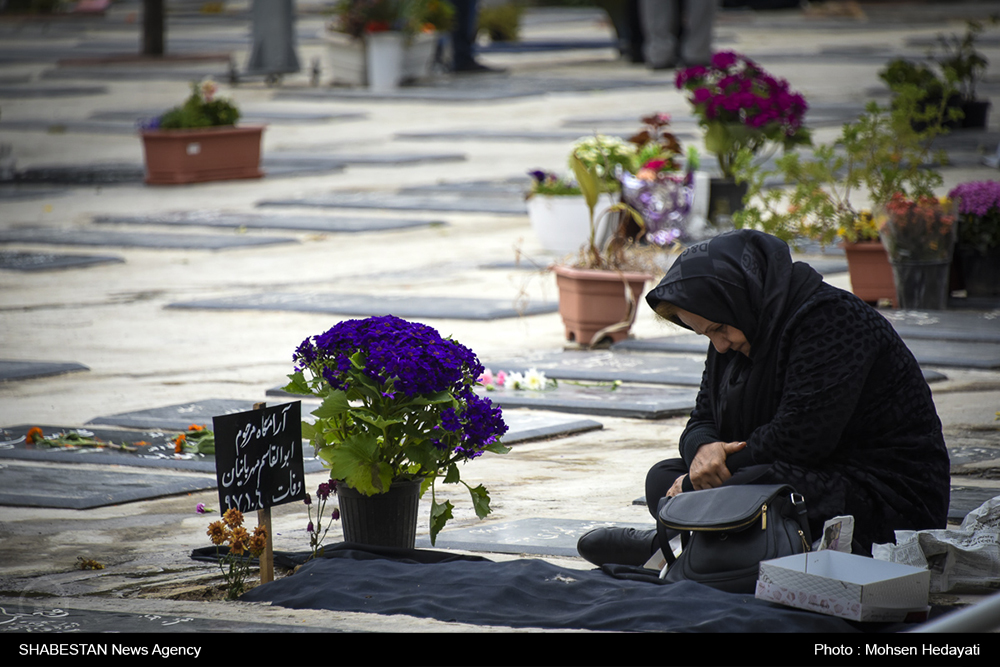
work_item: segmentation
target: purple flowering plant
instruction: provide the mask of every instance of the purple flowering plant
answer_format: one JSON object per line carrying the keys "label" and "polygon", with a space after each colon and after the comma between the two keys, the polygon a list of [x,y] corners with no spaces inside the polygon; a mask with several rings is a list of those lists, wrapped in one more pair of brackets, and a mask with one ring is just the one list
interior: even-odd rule
{"label": "purple flowering plant", "polygon": [[325,528],[323,528],[323,519],[327,502],[331,496],[336,494],[337,480],[331,479],[326,482],[320,483],[317,488],[316,495],[318,502],[316,506],[316,524],[313,523],[313,506],[312,497],[307,493],[304,500],[307,510],[308,517],[307,532],[309,536],[312,554],[311,558],[321,557],[324,551],[323,542],[334,521],[339,520],[340,516],[339,508],[334,508],[330,514]]}
{"label": "purple flowering plant", "polygon": [[949,197],[958,200],[960,219],[958,229],[958,237],[961,242],[974,246],[980,254],[985,255],[988,249],[1000,246],[1000,181],[991,180],[961,183],[949,192]]}
{"label": "purple flowering plant", "polygon": [[784,150],[811,142],[810,132],[803,124],[808,106],[803,96],[791,91],[787,81],[771,75],[751,59],[731,51],[715,53],[708,65],[689,67],[678,72],[675,81],[676,89],[688,91],[688,98],[705,132],[704,142],[707,151],[716,154],[723,176],[733,178],[736,158],[741,149],[747,149],[755,155],[769,144],[775,149],[780,145]]}
{"label": "purple flowering plant", "polygon": [[453,512],[451,501],[437,502],[434,483],[441,476],[444,483],[461,483],[469,490],[477,516],[484,518],[490,511],[488,490],[481,484],[473,487],[461,480],[459,465],[489,452],[502,454],[510,450],[499,442],[507,429],[499,407],[472,391],[485,369],[470,349],[422,324],[390,316],[344,321],[322,334],[306,339],[294,353],[295,368],[285,389],[291,393],[318,396],[323,402],[313,413],[316,422],[302,424],[303,438],[310,440],[318,456],[330,470],[330,477],[368,496],[386,492],[394,481],[422,480],[421,494],[431,489],[430,532],[432,543]]}

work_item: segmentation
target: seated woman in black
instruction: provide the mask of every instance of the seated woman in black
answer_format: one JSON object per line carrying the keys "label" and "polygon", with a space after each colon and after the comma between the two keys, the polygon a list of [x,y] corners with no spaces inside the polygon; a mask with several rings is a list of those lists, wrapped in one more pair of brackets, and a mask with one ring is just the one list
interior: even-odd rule
{"label": "seated woman in black", "polygon": [[[930,391],[913,356],[884,317],[853,295],[826,284],[808,264],[793,262],[787,245],[771,235],[740,229],[687,248],[646,298],[650,306],[666,319],[711,339],[697,402],[679,442],[681,458],[663,461],[648,471],[645,498],[654,519],[661,499],[683,492],[729,484],[789,484],[805,497],[812,534],[819,537],[824,521],[841,514],[854,516],[854,553],[870,554],[872,543],[894,542],[894,530],[941,528],[946,525],[950,486],[948,454]],[[643,564],[656,548],[654,531],[600,529],[583,536],[577,545],[581,556],[594,563]]]}

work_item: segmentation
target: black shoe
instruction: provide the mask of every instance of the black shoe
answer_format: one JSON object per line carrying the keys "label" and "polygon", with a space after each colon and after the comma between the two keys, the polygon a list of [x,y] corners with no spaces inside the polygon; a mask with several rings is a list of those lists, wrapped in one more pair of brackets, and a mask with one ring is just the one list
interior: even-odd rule
{"label": "black shoe", "polygon": [[581,557],[598,566],[610,563],[638,566],[644,566],[655,550],[657,531],[653,529],[644,531],[631,528],[598,528],[588,532],[578,540],[577,549]]}
{"label": "black shoe", "polygon": [[493,74],[499,74],[506,73],[506,69],[490,67],[476,61],[472,61],[466,63],[456,64],[452,70],[456,73]]}

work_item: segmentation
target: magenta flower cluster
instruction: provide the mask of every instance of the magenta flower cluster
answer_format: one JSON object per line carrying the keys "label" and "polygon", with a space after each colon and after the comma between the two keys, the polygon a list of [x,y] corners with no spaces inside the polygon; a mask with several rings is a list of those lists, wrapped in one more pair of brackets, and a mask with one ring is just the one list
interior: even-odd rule
{"label": "magenta flower cluster", "polygon": [[788,81],[770,75],[752,60],[738,53],[728,51],[714,54],[708,66],[695,66],[679,71],[676,77],[676,88],[689,91],[689,100],[703,120],[740,124],[774,134],[770,139],[778,141],[792,136],[802,127],[808,106],[803,96],[790,91]]}
{"label": "magenta flower cluster", "polygon": [[949,194],[950,199],[959,199],[959,212],[964,215],[972,215],[980,217],[985,217],[991,215],[1000,215],[1000,181],[977,181],[960,184],[951,190]]}

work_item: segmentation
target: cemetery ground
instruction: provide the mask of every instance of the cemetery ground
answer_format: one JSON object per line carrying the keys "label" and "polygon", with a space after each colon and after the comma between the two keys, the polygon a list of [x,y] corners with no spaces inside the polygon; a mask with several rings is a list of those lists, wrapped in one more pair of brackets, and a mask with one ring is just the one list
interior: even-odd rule
{"label": "cemetery ground", "polygon": [[[204,531],[217,514],[196,514],[195,505],[220,506],[212,468],[174,461],[166,439],[217,411],[287,400],[273,393],[292,370],[292,354],[302,340],[387,302],[472,348],[486,364],[557,354],[566,348],[553,277],[523,208],[528,169],[564,170],[569,143],[593,132],[626,135],[651,111],[669,113],[681,143],[700,145],[700,132],[669,71],[652,72],[618,58],[609,24],[591,9],[530,11],[525,17],[522,48],[483,48],[482,61],[508,70],[502,75],[450,76],[383,95],[325,85],[323,17],[300,1],[298,56],[304,69],[273,88],[254,76],[227,85],[228,60],[176,59],[154,64],[100,59],[99,55],[135,50],[137,2],[122,2],[102,18],[20,24],[0,22],[0,143],[12,145],[18,178],[0,187],[0,336],[5,377],[0,389],[0,522],[0,609],[25,617],[57,608],[78,611],[71,620],[51,618],[49,629],[107,629],[125,612],[137,633],[175,630],[456,632],[506,630],[412,617],[297,610],[218,600],[218,567],[190,559],[191,550],[210,545]],[[463,480],[489,486],[493,512],[484,523],[476,519],[463,488],[439,490],[454,498],[456,513],[436,546],[495,559],[540,558],[570,569],[592,569],[571,550],[584,526],[597,522],[650,525],[645,506],[637,503],[648,467],[675,454],[684,419],[689,384],[640,377],[669,358],[685,369],[698,364],[697,353],[643,356],[618,390],[604,378],[563,379],[559,391],[587,395],[585,407],[548,404],[542,413],[515,407],[509,412],[523,434],[541,423],[556,433],[515,442],[507,456],[487,455],[463,467]],[[870,98],[887,99],[876,73],[891,56],[920,56],[939,31],[964,29],[960,19],[985,15],[990,2],[951,5],[866,6],[867,17],[725,10],[716,25],[716,48],[742,51],[787,80],[808,98],[817,139],[829,140]],[[924,363],[953,458],[953,522],[1000,491],[1000,307],[982,310],[886,316],[931,335],[908,338],[929,351]],[[142,184],[142,149],[133,124],[181,102],[191,81],[212,75],[252,122],[265,122],[263,179],[180,186]],[[12,443],[30,426],[121,430],[160,435],[147,455],[83,450],[31,457]],[[235,11],[214,17],[182,12],[168,19],[168,50],[175,54],[220,53],[246,63],[248,23],[237,2]],[[980,161],[1000,140],[995,109],[986,132],[960,131],[943,141],[952,161],[943,169],[946,185],[998,177]],[[306,506],[295,503],[272,508],[275,550],[307,551]],[[823,267],[827,281],[849,290],[842,252],[810,246],[800,257]],[[684,334],[641,307],[632,334],[636,342]],[[1000,76],[993,65],[979,91],[1000,103]],[[992,63],[1000,63],[1000,43],[995,34],[980,46]],[[949,594],[937,602],[961,606],[983,596]],[[612,365],[645,353],[601,351]],[[314,466],[305,479],[310,493],[327,477]],[[582,366],[549,360],[550,377]],[[422,503],[417,541],[425,547],[427,506]],[[311,86],[309,67],[319,61],[321,85]],[[336,523],[327,542],[340,540]],[[103,569],[80,569],[90,560]]]}

